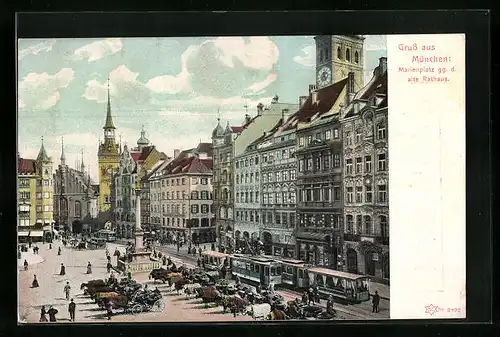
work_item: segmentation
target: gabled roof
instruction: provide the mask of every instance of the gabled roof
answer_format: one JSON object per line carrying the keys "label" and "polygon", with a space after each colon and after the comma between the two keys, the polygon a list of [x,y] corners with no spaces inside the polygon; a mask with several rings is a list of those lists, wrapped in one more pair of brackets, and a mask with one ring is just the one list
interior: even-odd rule
{"label": "gabled roof", "polygon": [[376,103],[377,108],[382,108],[387,107],[387,92],[388,76],[386,71],[383,75],[374,75],[374,76],[367,85],[358,92],[351,103],[346,107],[345,118],[351,117],[355,115],[354,104],[361,101],[361,104],[366,104],[367,100],[374,96],[382,96],[382,100]]}
{"label": "gabled roof", "polygon": [[25,159],[18,157],[18,166],[17,170],[19,174],[35,174],[36,172],[36,167],[35,160],[31,159]]}
{"label": "gabled roof", "polygon": [[298,122],[309,122],[313,116],[318,117],[329,111],[338,99],[347,83],[347,78],[346,78],[331,85],[316,90],[317,96],[315,103],[313,101],[311,92],[303,105],[297,112],[291,115],[285,123],[283,130],[289,130],[295,127]]}
{"label": "gabled roof", "polygon": [[173,161],[165,168],[163,173],[167,175],[171,174],[188,173],[207,173],[211,172],[212,168],[212,159],[201,159],[196,156],[189,157],[185,156],[181,158],[181,154],[178,158]]}

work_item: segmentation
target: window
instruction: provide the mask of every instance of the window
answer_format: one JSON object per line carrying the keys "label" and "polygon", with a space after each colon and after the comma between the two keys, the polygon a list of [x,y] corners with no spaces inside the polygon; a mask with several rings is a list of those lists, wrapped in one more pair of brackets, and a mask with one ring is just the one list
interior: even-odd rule
{"label": "window", "polygon": [[255,157],[255,165],[258,165],[259,161],[259,158],[257,157]]}
{"label": "window", "polygon": [[161,182],[162,187],[165,187],[165,182],[163,179]]}
{"label": "window", "polygon": [[386,129],[385,125],[381,124],[379,124],[377,128],[377,131],[378,139],[385,139],[386,137]]}
{"label": "window", "polygon": [[276,203],[278,204],[282,204],[283,200],[282,199],[282,194],[278,192],[277,194],[276,192]]}
{"label": "window", "polygon": [[309,146],[312,142],[312,135],[308,135],[310,136],[307,136],[307,143]]}
{"label": "window", "polygon": [[347,215],[346,218],[346,222],[347,226],[346,231],[348,234],[353,234],[354,232],[353,220],[353,216],[351,215]]}
{"label": "window", "polygon": [[357,215],[356,218],[356,232],[357,234],[361,234],[362,232],[362,215]]}
{"label": "window", "polygon": [[273,177],[272,173],[268,173],[268,182],[273,182]]}
{"label": "window", "polygon": [[250,173],[250,183],[253,183],[254,173]]}
{"label": "window", "polygon": [[353,165],[352,163],[352,159],[347,159],[346,162],[346,173],[348,174],[352,174],[352,168],[353,170],[352,166]]}
{"label": "window", "polygon": [[239,168],[239,161],[236,161],[235,166],[237,168]]}
{"label": "window", "polygon": [[199,205],[191,205],[191,212],[195,214],[197,214],[199,210]]}
{"label": "window", "polygon": [[373,234],[372,228],[372,224],[371,217],[367,215],[365,215],[364,218],[364,233],[369,235]]}
{"label": "window", "polygon": [[346,194],[347,203],[352,203],[353,201],[353,187],[347,187],[347,196]]}
{"label": "window", "polygon": [[294,170],[290,170],[290,180],[294,181],[296,178],[296,171]]}
{"label": "window", "polygon": [[201,184],[203,185],[207,185],[208,183],[208,178],[201,178]]}
{"label": "window", "polygon": [[385,202],[387,201],[386,186],[387,185],[378,185],[378,201],[381,202]]}
{"label": "window", "polygon": [[380,216],[379,217],[380,229],[381,233],[380,233],[383,238],[388,238],[389,236],[389,229],[387,219],[387,217],[382,215]]}
{"label": "window", "polygon": [[362,162],[362,158],[361,157],[357,157],[356,160],[356,165],[355,172],[357,173],[361,173],[362,171],[362,166],[363,166]]}
{"label": "window", "polygon": [[203,200],[207,200],[208,198],[208,191],[201,191],[201,199]]}
{"label": "window", "polygon": [[288,151],[286,150],[282,150],[282,151],[281,155],[283,159],[286,159],[288,156]]}
{"label": "window", "polygon": [[326,130],[325,135],[325,140],[330,140],[332,135],[332,134],[331,130]]}
{"label": "window", "polygon": [[373,197],[372,186],[370,185],[366,186],[365,187],[365,199],[367,203],[371,203],[373,201]]}
{"label": "window", "polygon": [[304,160],[302,159],[300,160],[299,161],[299,172],[304,172],[305,170],[304,164]]}
{"label": "window", "polygon": [[180,191],[177,191],[176,194],[176,199],[178,199],[179,201],[180,197]]}
{"label": "window", "polygon": [[336,128],[334,130],[334,139],[338,139],[339,137],[339,130],[340,129]]}
{"label": "window", "polygon": [[267,183],[268,178],[267,174],[263,174],[263,183]]}
{"label": "window", "polygon": [[176,180],[176,185],[180,185],[180,180],[178,177]]}
{"label": "window", "polygon": [[304,137],[300,137],[299,140],[299,145],[300,147],[304,146]]}
{"label": "window", "polygon": [[269,204],[274,204],[274,193],[269,193]]}
{"label": "window", "polygon": [[263,204],[268,204],[268,195],[269,194],[265,193],[263,195]]}
{"label": "window", "polygon": [[340,59],[342,58],[341,48],[339,46],[337,49],[337,58]]}
{"label": "window", "polygon": [[352,145],[352,139],[351,132],[347,131],[345,134],[346,145]]}
{"label": "window", "polygon": [[322,49],[320,52],[319,59],[319,61],[322,62],[323,60],[323,54],[324,56],[323,51]]}
{"label": "window", "polygon": [[281,182],[281,178],[282,178],[281,172],[276,172],[275,174],[276,180],[274,181],[278,182]]}
{"label": "window", "polygon": [[321,169],[321,157],[318,155],[314,157],[314,171],[320,171]]}
{"label": "window", "polygon": [[187,197],[187,195],[185,191],[182,191],[182,198],[184,201]]}
{"label": "window", "polygon": [[184,204],[182,204],[182,214],[185,214],[186,210],[186,205]]}
{"label": "window", "polygon": [[191,199],[195,199],[194,200],[198,199],[198,192],[196,191],[192,191],[191,194]]}
{"label": "window", "polygon": [[330,189],[331,191],[330,187],[326,187],[325,189],[324,187],[323,196],[323,200],[326,201],[330,201]]}
{"label": "window", "polygon": [[306,167],[306,171],[312,171],[313,167],[313,160],[312,158],[308,158],[307,161]]}
{"label": "window", "polygon": [[334,156],[334,167],[336,168],[340,167],[341,160],[340,159],[340,153],[335,153]]}
{"label": "window", "polygon": [[351,60],[350,51],[348,47],[346,50],[346,59],[349,63]]}
{"label": "window", "polygon": [[357,129],[359,130],[356,130],[355,138],[355,142],[356,144],[361,142],[361,134],[362,136],[361,130]]}
{"label": "window", "polygon": [[259,193],[257,190],[255,193],[255,202],[259,202]]}
{"label": "window", "polygon": [[289,179],[289,172],[287,171],[283,171],[283,181],[288,181]]}
{"label": "window", "polygon": [[290,202],[291,204],[295,204],[296,202],[296,191],[294,190],[290,192]]}
{"label": "window", "polygon": [[49,212],[52,210],[50,208],[52,207],[49,205],[45,205],[44,208],[44,212]]}
{"label": "window", "polygon": [[378,171],[386,171],[386,155],[384,154],[379,154],[378,157]]}
{"label": "window", "polygon": [[372,157],[370,156],[365,156],[365,173],[368,173],[372,171]]}
{"label": "window", "polygon": [[362,201],[363,187],[361,186],[356,186],[356,201],[357,203],[361,203]]}
{"label": "window", "polygon": [[75,201],[75,217],[81,217],[81,205],[80,201]]}
{"label": "window", "polygon": [[333,197],[333,201],[339,201],[341,198],[340,192],[341,193],[340,187],[333,187],[334,196]]}
{"label": "window", "polygon": [[354,61],[355,63],[359,63],[359,55],[358,51],[355,51],[354,57]]}
{"label": "window", "polygon": [[37,194],[37,199],[42,199],[42,193],[41,192],[37,192],[36,196]]}

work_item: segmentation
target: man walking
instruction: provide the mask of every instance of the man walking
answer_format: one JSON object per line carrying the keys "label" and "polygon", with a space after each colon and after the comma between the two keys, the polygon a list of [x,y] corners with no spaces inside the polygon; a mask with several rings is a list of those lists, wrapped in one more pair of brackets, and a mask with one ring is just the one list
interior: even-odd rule
{"label": "man walking", "polygon": [[376,292],[375,290],[375,294],[373,295],[372,302],[373,309],[372,310],[373,313],[378,313],[379,311],[379,307],[380,297],[377,290]]}
{"label": "man walking", "polygon": [[76,304],[75,304],[73,299],[71,299],[71,302],[69,304],[68,309],[70,316],[70,321],[75,321],[75,316]]}
{"label": "man walking", "polygon": [[66,300],[69,300],[70,298],[70,290],[71,288],[69,284],[69,280],[64,287],[64,291],[66,298]]}

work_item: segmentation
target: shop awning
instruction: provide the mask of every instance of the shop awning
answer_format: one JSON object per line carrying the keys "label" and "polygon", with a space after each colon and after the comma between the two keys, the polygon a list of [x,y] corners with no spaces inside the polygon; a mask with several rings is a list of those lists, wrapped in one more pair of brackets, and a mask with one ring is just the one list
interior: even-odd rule
{"label": "shop awning", "polygon": [[21,231],[23,232],[18,232],[18,236],[27,237],[27,236],[34,237],[43,237],[43,231]]}

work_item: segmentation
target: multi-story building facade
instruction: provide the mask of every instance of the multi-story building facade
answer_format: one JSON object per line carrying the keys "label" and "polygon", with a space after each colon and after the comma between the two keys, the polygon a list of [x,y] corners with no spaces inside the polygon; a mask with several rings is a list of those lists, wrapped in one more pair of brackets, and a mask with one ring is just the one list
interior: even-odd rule
{"label": "multi-story building facade", "polygon": [[285,109],[282,119],[261,139],[257,141],[260,155],[261,178],[260,182],[262,198],[261,236],[266,254],[288,257],[295,257],[296,195],[296,163],[295,154],[296,138],[294,120],[296,113],[290,117]]}
{"label": "multi-story building facade", "polygon": [[98,149],[99,182],[99,211],[102,215],[103,219],[111,220],[112,216],[112,205],[115,201],[112,200],[112,190],[113,176],[118,170],[120,162],[120,155],[118,145],[115,140],[115,128],[112,117],[109,90],[109,81],[108,84],[108,96],[106,117],[106,121],[103,128],[104,132],[104,142],[100,143]]}
{"label": "multi-story building facade", "polygon": [[340,128],[339,112],[347,97],[351,97],[363,86],[363,38],[357,35],[343,36],[315,36],[317,60],[316,58],[317,84],[309,86],[309,96],[301,99],[301,107],[297,116],[297,148],[296,152],[297,166],[297,187],[298,193],[297,216],[298,220],[296,233],[297,249],[297,257],[311,264],[325,266],[335,269],[343,269],[343,209],[342,186],[342,140]]}
{"label": "multi-story building facade", "polygon": [[135,187],[137,175],[137,164],[127,146],[125,145],[121,154],[119,166],[119,171],[114,176],[114,185],[116,208],[114,212],[116,224],[117,238],[133,238],[135,226],[135,210],[136,194]]}
{"label": "multi-story building facade", "polygon": [[233,142],[237,135],[242,131],[244,127],[231,127],[228,123],[225,129],[221,126],[219,119],[218,124],[212,133],[213,155],[213,176],[212,180],[215,212],[217,240],[219,249],[232,249],[233,243],[233,228],[234,230],[233,217],[234,204],[233,195],[233,167],[232,163],[233,153]]}
{"label": "multi-story building facade", "polygon": [[92,187],[92,182],[89,174],[85,171],[85,167],[82,153],[82,160],[78,169],[71,168],[67,165],[64,150],[64,144],[62,144],[60,163],[53,176],[54,183],[54,219],[57,225],[60,230],[66,229],[75,233],[82,233],[85,222],[96,217],[91,217],[91,209],[92,203],[96,197],[96,194]]}
{"label": "multi-story building facade", "polygon": [[213,202],[212,177],[212,158],[213,154],[212,143],[200,143],[197,148],[183,151],[170,162],[162,171],[161,178],[161,212],[164,223],[164,230],[167,239],[174,240],[181,243],[203,243],[216,241]]}
{"label": "multi-story building facade", "polygon": [[343,146],[343,154],[345,167],[343,176],[344,184],[344,212],[345,222],[344,245],[344,258],[346,262],[345,270],[354,273],[360,273],[370,275],[382,281],[389,281],[389,222],[388,189],[389,180],[388,167],[388,128],[387,105],[387,60],[384,56],[379,62],[379,66],[375,70],[372,80],[361,90],[357,93],[342,112],[340,120],[344,139]]}
{"label": "multi-story building facade", "polygon": [[18,237],[19,241],[36,241],[51,240],[53,236],[54,217],[53,216],[53,186],[54,184],[52,175],[53,165],[52,159],[48,156],[44,147],[42,139],[42,144],[36,160],[30,159],[26,159],[18,157]]}
{"label": "multi-story building facade", "polygon": [[235,195],[234,214],[234,229],[235,247],[236,251],[248,253],[250,251],[257,253],[258,246],[256,244],[259,237],[261,212],[260,191],[260,158],[255,143],[248,146],[246,151],[239,156],[235,158],[234,171],[234,191]]}

